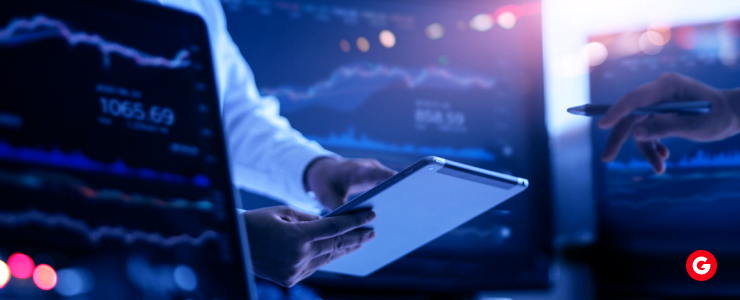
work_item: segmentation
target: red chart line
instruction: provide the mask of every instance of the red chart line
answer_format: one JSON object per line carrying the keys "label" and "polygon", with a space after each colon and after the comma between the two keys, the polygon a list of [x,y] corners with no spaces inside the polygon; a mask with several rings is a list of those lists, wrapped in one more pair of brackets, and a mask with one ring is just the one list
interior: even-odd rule
{"label": "red chart line", "polygon": [[185,234],[165,237],[159,233],[152,233],[136,230],[131,230],[121,226],[102,226],[94,228],[88,225],[85,221],[72,218],[66,215],[60,213],[56,214],[52,214],[32,209],[24,212],[0,212],[0,226],[11,228],[38,226],[52,230],[59,229],[77,233],[87,238],[90,243],[97,244],[104,239],[115,239],[120,241],[127,245],[141,242],[167,248],[183,245],[200,246],[208,242],[219,238],[219,234],[211,230],[206,230],[196,237]]}

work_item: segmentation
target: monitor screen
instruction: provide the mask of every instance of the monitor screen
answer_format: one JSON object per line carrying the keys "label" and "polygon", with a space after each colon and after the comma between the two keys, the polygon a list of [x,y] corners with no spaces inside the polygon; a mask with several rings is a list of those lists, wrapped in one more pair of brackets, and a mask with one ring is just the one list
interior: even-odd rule
{"label": "monitor screen", "polygon": [[2,92],[0,104],[0,270],[0,284],[0,299],[245,299],[247,292],[236,217],[205,24],[196,16],[133,1],[89,1],[25,0],[0,2],[0,72]]}
{"label": "monitor screen", "polygon": [[[736,136],[722,141],[700,143],[678,138],[669,138],[660,140],[671,150],[664,174],[657,176],[630,138],[614,161],[604,165],[599,158],[604,148],[609,132],[599,129],[594,121],[592,131],[595,196],[599,220],[600,246],[613,253],[607,267],[596,267],[604,273],[605,282],[613,287],[613,291],[623,290],[625,286],[680,297],[691,295],[705,295],[709,292],[719,296],[729,292],[737,296],[737,273],[718,271],[717,277],[708,282],[693,281],[685,274],[684,267],[688,256],[696,250],[707,250],[724,262],[719,270],[728,270],[737,265],[740,240],[736,239],[740,209],[738,182],[740,178],[740,137]],[[658,23],[642,30],[592,36],[589,42],[603,44],[608,53],[602,63],[592,68],[590,75],[591,103],[610,104],[636,87],[654,80],[663,72],[673,72],[690,77],[718,89],[740,88],[740,23],[737,19],[713,23],[672,26]],[[616,258],[624,254],[631,258]]]}
{"label": "monitor screen", "polygon": [[455,289],[520,288],[547,287],[549,280],[549,162],[543,110],[543,80],[540,3],[535,1],[468,1],[464,3],[444,1],[290,1],[224,0],[229,31],[253,70],[260,94],[279,100],[281,115],[308,138],[345,157],[371,157],[399,171],[426,156],[433,155],[487,169],[529,179],[530,188],[526,191],[366,278],[358,278],[320,272],[307,282],[319,286]]}
{"label": "monitor screen", "polygon": [[[716,247],[717,251],[737,251],[740,247],[740,240],[726,240],[726,236],[733,235],[739,223],[736,215],[740,210],[737,185],[740,178],[740,136],[709,143],[699,143],[677,138],[669,138],[661,141],[671,150],[664,175],[656,175],[633,142],[628,141],[615,161],[605,164],[599,161],[594,162],[597,187],[595,191],[606,230],[615,234],[619,245],[638,251],[682,251],[695,248],[697,242],[705,247]],[[592,37],[590,41],[604,44],[609,55],[602,64],[594,67],[590,75],[591,85],[591,99],[593,103],[610,104],[640,85],[654,80],[663,72],[674,72],[690,77],[716,88],[727,89],[740,87],[740,63],[737,49],[740,44],[740,21],[726,21],[717,23],[658,28],[650,31],[630,32]],[[609,132],[593,128],[594,158],[599,159]],[[649,33],[661,38],[659,45],[640,37]],[[701,223],[681,221],[687,218],[702,219]]]}

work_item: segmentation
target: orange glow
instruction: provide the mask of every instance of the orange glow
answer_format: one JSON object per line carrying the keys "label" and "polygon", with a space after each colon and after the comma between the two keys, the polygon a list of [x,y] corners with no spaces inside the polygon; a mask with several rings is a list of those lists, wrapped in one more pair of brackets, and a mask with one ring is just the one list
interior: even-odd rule
{"label": "orange glow", "polygon": [[667,42],[660,33],[653,31],[647,31],[645,34],[648,40],[653,44],[658,46],[662,46],[666,44]]}
{"label": "orange glow", "polygon": [[641,34],[634,32],[628,32],[615,36],[610,45],[609,49],[610,55],[614,58],[622,57],[636,54],[642,51],[639,46],[639,41]]}
{"label": "orange glow", "polygon": [[[648,29],[649,31],[653,31],[660,34],[662,40],[662,44],[659,45],[664,45],[670,41],[672,34],[670,26],[664,23],[656,22],[655,22],[650,25]],[[656,43],[657,45],[656,41],[651,40],[651,42]]]}
{"label": "orange glow", "polygon": [[433,40],[439,39],[443,37],[445,32],[443,25],[439,23],[432,23],[425,28],[425,33],[427,37]]}
{"label": "orange glow", "polygon": [[43,290],[51,290],[56,286],[57,282],[57,275],[54,269],[50,266],[45,264],[40,264],[42,265],[37,266],[33,273],[33,280],[37,287]]}
{"label": "orange glow", "polygon": [[339,45],[340,45],[340,49],[344,52],[349,52],[351,48],[350,42],[345,39],[341,39]]}
{"label": "orange glow", "polygon": [[517,18],[516,17],[512,12],[504,12],[500,14],[499,14],[497,18],[498,23],[502,28],[509,29],[513,28],[515,26]]}
{"label": "orange glow", "polygon": [[384,30],[380,32],[379,37],[380,44],[387,48],[392,48],[396,43],[396,38],[394,34],[389,30]]}
{"label": "orange glow", "polygon": [[474,30],[481,31],[481,32],[486,31],[492,28],[495,22],[494,21],[490,15],[486,14],[478,14],[471,19],[469,23],[470,28]]}
{"label": "orange glow", "polygon": [[584,47],[584,51],[587,56],[589,65],[592,66],[597,66],[603,63],[606,59],[608,55],[607,49],[605,45],[599,42],[591,42]]}
{"label": "orange glow", "polygon": [[2,261],[0,261],[0,289],[4,287],[6,285],[10,278],[10,271],[7,265]]}
{"label": "orange glow", "polygon": [[20,253],[13,253],[9,258],[7,264],[13,277],[21,279],[25,279],[32,276],[35,264],[32,259],[28,256],[24,254]]}
{"label": "orange glow", "polygon": [[359,37],[356,42],[356,45],[358,49],[362,52],[366,52],[369,51],[370,45],[369,41],[364,37]]}
{"label": "orange glow", "polygon": [[493,13],[483,14],[479,14],[475,16],[468,22],[471,29],[483,32],[492,28],[494,24],[498,23],[502,28],[509,29],[513,28],[519,18],[529,16],[537,15],[541,14],[541,2],[537,2],[531,3],[517,5],[512,4],[499,7]]}
{"label": "orange glow", "polygon": [[[659,33],[652,31],[647,31],[641,35],[638,42],[639,46],[643,53],[647,54],[652,55],[659,53],[662,49],[664,44],[661,36]],[[658,44],[652,41],[658,41]]]}
{"label": "orange glow", "polygon": [[509,12],[513,14],[516,19],[526,16],[539,15],[541,12],[541,2],[536,2],[534,3],[530,3],[519,5],[507,5],[500,7],[495,11],[493,15],[495,19],[498,19],[501,14],[505,12]]}

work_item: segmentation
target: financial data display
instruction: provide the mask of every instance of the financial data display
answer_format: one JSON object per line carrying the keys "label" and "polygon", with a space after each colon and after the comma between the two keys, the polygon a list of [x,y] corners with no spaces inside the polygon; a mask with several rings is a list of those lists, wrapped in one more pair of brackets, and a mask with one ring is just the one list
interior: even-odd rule
{"label": "financial data display", "polygon": [[3,1],[0,5],[0,98],[0,254],[0,274],[10,272],[9,281],[0,281],[0,299],[244,299],[246,290],[233,202],[205,26],[194,16],[133,1],[94,3],[79,1]]}
{"label": "financial data display", "polygon": [[432,155],[529,179],[531,185],[527,191],[366,278],[340,277],[321,272],[314,276],[316,283],[350,286],[419,287],[445,289],[539,287],[548,285],[549,244],[548,197],[549,184],[547,138],[544,125],[540,2],[534,1],[486,1],[461,3],[445,1],[294,1],[233,0],[224,2],[229,31],[252,69],[261,95],[279,100],[281,112],[297,130],[326,148],[346,157],[373,157],[398,171],[426,156]]}
{"label": "financial data display", "polygon": [[[617,247],[640,253],[690,253],[698,249],[709,249],[718,253],[736,253],[740,248],[740,241],[731,237],[736,236],[740,220],[737,216],[740,212],[740,136],[712,143],[699,143],[677,138],[668,138],[661,141],[671,150],[665,174],[657,176],[643,157],[633,141],[628,141],[615,161],[605,164],[598,160],[605,144],[608,133],[594,126],[592,133],[594,148],[595,190],[601,213],[603,234]],[[631,90],[642,84],[655,80],[662,72],[675,72],[695,79],[718,89],[740,88],[740,22],[735,19],[714,23],[672,27],[661,23],[652,24],[647,30],[591,37],[592,47],[606,51],[595,51],[601,62],[591,71],[591,102],[603,104],[612,103]]]}

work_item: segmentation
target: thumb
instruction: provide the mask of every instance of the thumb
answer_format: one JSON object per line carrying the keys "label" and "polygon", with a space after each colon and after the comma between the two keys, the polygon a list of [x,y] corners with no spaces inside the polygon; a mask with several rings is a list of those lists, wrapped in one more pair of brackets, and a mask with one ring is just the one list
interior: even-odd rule
{"label": "thumb", "polygon": [[363,192],[370,189],[379,183],[396,174],[397,172],[383,165],[376,160],[371,159],[364,162],[357,168],[353,170],[349,177],[349,185],[346,194],[354,194]]}
{"label": "thumb", "polygon": [[635,139],[639,141],[644,141],[655,140],[667,137],[687,137],[691,132],[694,121],[695,116],[681,116],[673,114],[664,114],[660,115],[654,115],[636,124],[633,128],[632,133]]}
{"label": "thumb", "polygon": [[342,205],[345,201],[346,196],[348,189],[344,184],[328,183],[329,184],[319,185],[313,190],[317,198],[327,209],[332,210]]}
{"label": "thumb", "polygon": [[303,236],[306,237],[310,240],[316,240],[325,239],[337,236],[362,226],[374,220],[376,215],[373,211],[365,210],[343,215],[323,218],[314,221],[299,223],[299,225],[303,230]]}
{"label": "thumb", "polygon": [[357,172],[352,176],[352,180],[351,184],[373,183],[376,184],[396,174],[397,172],[383,165],[376,160],[373,159],[368,161],[355,171]]}

